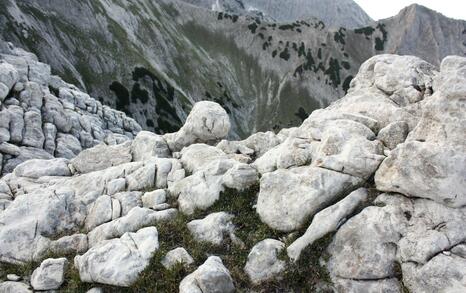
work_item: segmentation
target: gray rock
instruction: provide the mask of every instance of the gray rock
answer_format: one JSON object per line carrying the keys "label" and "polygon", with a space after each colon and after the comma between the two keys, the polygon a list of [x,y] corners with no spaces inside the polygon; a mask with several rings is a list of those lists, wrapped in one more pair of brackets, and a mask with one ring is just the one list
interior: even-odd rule
{"label": "gray rock", "polygon": [[32,287],[36,290],[54,290],[60,288],[64,281],[64,275],[67,263],[67,259],[63,258],[55,259],[49,258],[42,262],[39,268],[35,269],[31,277],[31,283]]}
{"label": "gray rock", "polygon": [[126,233],[119,238],[101,242],[97,245],[81,256],[76,256],[74,260],[75,267],[79,270],[81,280],[85,282],[94,282],[111,285],[124,287],[128,287],[137,280],[140,273],[146,268],[152,256],[159,248],[158,233],[156,227],[148,227],[140,230],[135,233]]}
{"label": "gray rock", "polygon": [[233,239],[235,239],[234,233],[235,227],[231,220],[235,217],[233,215],[223,212],[217,212],[209,215],[203,219],[198,220],[194,220],[188,223],[187,226],[189,230],[196,240],[200,242],[206,242],[215,245],[220,245],[224,242],[224,237],[228,235]]}
{"label": "gray rock", "polygon": [[90,231],[94,228],[104,223],[111,221],[113,213],[112,206],[112,199],[109,195],[105,195],[98,197],[89,209],[85,222],[85,230]]}
{"label": "gray rock", "polygon": [[253,283],[257,285],[262,282],[271,280],[275,278],[280,278],[280,274],[284,272],[286,267],[286,262],[278,258],[279,254],[284,248],[284,243],[273,239],[265,239],[254,246],[248,256],[248,260],[244,268],[245,272]]}
{"label": "gray rock", "polygon": [[8,89],[8,91],[12,89],[16,82],[18,81],[19,75],[17,71],[14,66],[6,62],[1,62],[0,65],[0,83],[4,84]]}
{"label": "gray rock", "polygon": [[24,128],[25,130],[22,142],[23,145],[33,147],[39,148],[43,148],[45,139],[42,129],[42,120],[40,112],[34,111],[29,111],[24,114],[24,120],[25,124]]}
{"label": "gray rock", "polygon": [[107,192],[109,195],[113,195],[120,192],[124,191],[126,188],[126,179],[124,178],[116,178],[118,179],[114,179],[108,182],[107,187]]}
{"label": "gray rock", "polygon": [[80,143],[78,139],[74,136],[70,134],[67,134],[57,133],[55,157],[63,158],[72,159],[82,151],[82,148]]}
{"label": "gray rock", "polygon": [[406,122],[402,121],[399,121],[391,123],[384,128],[378,133],[378,139],[382,141],[386,147],[387,147],[391,150],[395,148],[398,145],[404,142],[408,134],[409,126]]}
{"label": "gray rock", "polygon": [[331,203],[343,197],[348,190],[355,189],[363,182],[360,178],[325,169],[313,167],[300,167],[288,170],[278,170],[274,172],[265,174],[260,181],[260,190],[257,205],[257,211],[262,221],[272,228],[281,231],[293,231],[301,228],[303,224],[317,212]]}
{"label": "gray rock", "polygon": [[43,130],[45,139],[44,146],[44,150],[50,154],[53,156],[56,148],[56,144],[55,142],[56,138],[57,130],[55,125],[50,123],[44,123]]}
{"label": "gray rock", "polygon": [[19,177],[26,177],[36,179],[45,176],[71,176],[71,172],[68,166],[68,160],[64,159],[56,159],[46,160],[36,159],[32,159],[18,165],[14,170],[14,174]]}
{"label": "gray rock", "polygon": [[216,103],[207,101],[202,101],[195,104],[182,128],[176,133],[164,135],[164,137],[172,151],[180,151],[185,147],[195,143],[214,143],[219,141],[227,136],[230,129],[230,121],[227,113],[221,106]]}
{"label": "gray rock", "polygon": [[177,264],[181,264],[184,266],[188,266],[195,262],[194,261],[194,260],[189,254],[183,247],[178,247],[168,252],[164,257],[161,262],[161,263],[165,268],[169,270],[176,266]]}
{"label": "gray rock", "polygon": [[180,284],[179,289],[179,293],[227,293],[234,292],[235,290],[234,284],[229,272],[224,266],[220,258],[216,256],[210,256],[197,270],[184,278]]}
{"label": "gray rock", "polygon": [[29,293],[33,292],[27,284],[20,282],[7,281],[5,282],[0,283],[0,292],[5,293]]}
{"label": "gray rock", "polygon": [[7,278],[9,282],[10,281],[16,282],[21,280],[22,278],[19,276],[15,274],[7,274]]}
{"label": "gray rock", "polygon": [[106,169],[113,166],[117,166],[126,163],[131,162],[132,158],[130,148],[131,143],[129,142],[120,145],[109,146],[101,144],[89,149],[87,149],[79,153],[76,157],[71,160],[71,164],[73,165],[77,172],[82,173],[87,173],[100,170]]}
{"label": "gray rock", "polygon": [[141,161],[146,160],[152,157],[166,158],[170,157],[170,151],[168,147],[167,143],[163,137],[150,132],[145,131],[141,131],[134,140],[131,145],[131,150],[133,161]]}
{"label": "gray rock", "polygon": [[51,242],[50,245],[50,251],[56,254],[63,255],[82,253],[84,253],[88,248],[87,234],[73,234],[73,235],[61,237],[61,238]]}
{"label": "gray rock", "polygon": [[231,188],[240,191],[244,190],[259,182],[258,172],[250,166],[246,164],[237,164],[227,171],[223,177],[223,183],[225,187]]}
{"label": "gray rock", "polygon": [[175,217],[178,210],[174,209],[156,212],[149,209],[135,207],[125,216],[99,226],[88,233],[88,239],[89,247],[92,247],[104,240],[110,239],[122,236],[125,232],[133,232],[150,225],[153,225],[160,221],[166,221]]}
{"label": "gray rock", "polygon": [[336,204],[321,211],[315,215],[310,226],[303,235],[292,243],[287,249],[287,253],[290,258],[295,261],[299,259],[302,251],[308,246],[313,244],[317,240],[329,233],[336,231],[341,224],[343,224],[347,217],[353,213],[357,207],[359,207],[363,202],[367,200],[368,195],[366,189],[362,188],[353,192]]}
{"label": "gray rock", "polygon": [[154,191],[145,193],[142,197],[142,202],[144,207],[149,208],[154,208],[157,206],[166,202],[166,194],[165,190],[156,190]]}

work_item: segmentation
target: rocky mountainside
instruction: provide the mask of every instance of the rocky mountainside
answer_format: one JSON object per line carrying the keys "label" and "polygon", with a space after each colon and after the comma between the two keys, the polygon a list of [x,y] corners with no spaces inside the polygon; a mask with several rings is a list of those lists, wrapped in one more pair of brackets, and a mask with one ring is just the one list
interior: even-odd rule
{"label": "rocky mountainside", "polygon": [[[453,55],[442,60],[440,69],[414,56],[378,55],[365,62],[351,83],[347,95],[324,109],[315,111],[298,127],[282,129],[279,133],[260,132],[240,141],[226,140],[231,126],[229,115],[218,103],[207,101],[196,103],[179,131],[165,135],[142,131],[129,141],[115,145],[101,144],[83,151],[71,160],[64,158],[27,160],[0,179],[0,292],[30,292],[34,290],[61,290],[67,292],[125,291],[194,292],[274,291],[285,292],[462,292],[466,290],[466,139],[466,58]],[[10,93],[2,100],[2,107],[10,108],[15,103],[47,118],[47,103],[38,111],[32,106],[39,102],[29,91],[36,86],[42,90],[43,101],[54,100],[54,109],[73,105],[74,112],[81,113],[81,101],[90,108],[92,99],[78,99],[82,94],[55,78],[36,74],[38,63],[29,55],[19,51],[0,65],[1,88]],[[64,110],[51,115],[58,131],[58,121],[70,114]],[[11,127],[1,135],[12,134],[17,128]],[[60,94],[67,91],[76,99],[69,103],[70,95]]]}
{"label": "rocky mountainside", "polygon": [[19,164],[30,159],[72,158],[78,154],[84,149],[92,147],[104,142],[108,144],[117,144],[133,138],[141,129],[137,122],[120,112],[103,105],[78,89],[74,85],[68,84],[57,76],[51,74],[51,69],[49,65],[39,62],[36,56],[15,47],[10,43],[0,41],[0,174],[11,172]]}
{"label": "rocky mountainside", "polygon": [[[151,1],[147,0],[125,1],[107,0],[89,1],[54,0],[48,1],[28,1],[6,0],[0,3],[0,36],[18,46],[36,53],[40,60],[50,64],[53,72],[99,99],[102,103],[122,111],[131,116],[145,129],[172,133],[180,128],[195,102],[205,100],[216,101],[230,114],[232,127],[229,138],[244,138],[255,132],[299,125],[313,110],[324,107],[344,95],[362,63],[376,54],[387,53],[417,54],[435,65],[439,65],[442,58],[452,54],[463,56],[466,52],[466,22],[448,19],[432,11],[416,6],[410,7],[395,17],[357,29],[333,28],[327,23],[317,19],[299,20],[289,23],[278,23],[249,15],[240,16],[231,13],[199,8],[185,2],[174,0]],[[267,1],[271,10],[276,11],[276,1]],[[306,7],[318,7],[311,5],[294,5],[304,12]],[[334,1],[317,1],[331,6]],[[250,1],[259,6],[263,1]],[[348,17],[358,19],[357,13]]]}
{"label": "rocky mountainside", "polygon": [[258,16],[264,19],[282,23],[292,23],[298,20],[308,20],[314,18],[320,19],[329,26],[336,27],[356,28],[367,26],[373,21],[358,4],[352,0],[329,0],[325,1],[315,0],[182,0],[194,5],[214,10],[241,15],[247,15]]}

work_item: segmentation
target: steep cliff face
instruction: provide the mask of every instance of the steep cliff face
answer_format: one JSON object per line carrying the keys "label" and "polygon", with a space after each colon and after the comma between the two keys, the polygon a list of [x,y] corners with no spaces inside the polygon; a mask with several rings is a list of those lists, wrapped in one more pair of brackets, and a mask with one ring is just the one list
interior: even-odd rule
{"label": "steep cliff face", "polygon": [[[419,48],[432,47],[431,30],[437,27],[436,22],[443,19],[443,33],[448,42],[439,42],[437,49],[426,49],[424,58],[436,64],[447,54],[464,55],[465,22],[425,16],[416,12],[413,17],[431,29],[423,30],[424,26],[410,28],[410,14],[402,13],[395,20],[389,19],[359,29],[333,28],[321,20],[313,19],[288,23],[275,23],[247,15],[242,16],[200,8],[187,3],[173,0],[150,1],[144,0],[130,1],[57,1],[18,1],[9,0],[1,2],[0,29],[3,38],[36,53],[40,59],[51,64],[53,72],[61,74],[65,79],[88,91],[103,103],[123,111],[137,120],[143,128],[166,132],[175,131],[181,126],[194,103],[201,100],[218,101],[232,116],[231,137],[244,137],[255,131],[278,129],[299,124],[311,111],[325,106],[344,95],[360,64],[372,56],[383,52],[410,54],[416,54]],[[400,37],[403,30],[412,30],[416,38]],[[397,23],[405,21],[406,25],[399,27]],[[436,12],[428,11],[434,17]]]}
{"label": "steep cliff face", "polygon": [[321,20],[329,26],[353,28],[367,26],[372,20],[358,4],[351,0],[329,0],[325,1],[315,0],[182,0],[194,5],[218,11],[223,11],[229,13],[234,13],[242,15],[255,15],[278,22],[293,22],[297,20],[307,20],[312,18],[316,18]]}

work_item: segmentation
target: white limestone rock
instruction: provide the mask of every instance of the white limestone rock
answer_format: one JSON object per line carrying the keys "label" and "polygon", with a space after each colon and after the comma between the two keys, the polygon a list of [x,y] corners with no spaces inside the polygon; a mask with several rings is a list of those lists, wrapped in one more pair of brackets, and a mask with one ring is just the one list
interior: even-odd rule
{"label": "white limestone rock", "polygon": [[466,261],[464,258],[454,255],[437,254],[426,265],[415,265],[417,264],[407,262],[402,265],[403,275],[403,282],[410,292],[464,292],[466,288],[465,278],[466,274]]}
{"label": "white limestone rock", "polygon": [[62,258],[56,259],[49,258],[42,262],[39,268],[35,269],[31,277],[31,284],[34,290],[54,290],[60,288],[64,281],[64,275],[67,263],[68,262],[66,258]]}
{"label": "white limestone rock", "polygon": [[223,264],[221,259],[216,256],[210,256],[197,270],[184,278],[180,284],[179,289],[179,293],[231,293],[235,291],[233,280],[227,268]]}
{"label": "white limestone rock", "polygon": [[203,219],[195,220],[188,223],[187,226],[189,230],[196,240],[200,242],[206,242],[215,245],[222,245],[225,236],[229,236],[230,238],[235,239],[234,233],[235,231],[235,227],[232,221],[234,215],[229,214],[225,212],[217,212],[209,215]]}
{"label": "white limestone rock", "polygon": [[96,199],[96,200],[89,208],[85,222],[85,230],[89,231],[102,224],[108,222],[112,220],[112,198],[107,195],[102,195]]}
{"label": "white limestone rock", "polygon": [[397,146],[405,141],[409,131],[409,126],[406,122],[402,121],[399,121],[391,123],[384,128],[378,133],[378,139],[383,142],[385,146],[392,150]]}
{"label": "white limestone rock", "polygon": [[12,89],[15,84],[18,80],[19,79],[19,75],[15,67],[12,65],[6,62],[1,62],[0,65],[0,83],[4,84],[8,89],[8,91]]}
{"label": "white limestone rock", "polygon": [[163,135],[168,144],[171,151],[175,152],[181,150],[185,147],[195,143],[207,143],[209,144],[217,142],[224,138],[228,135],[230,128],[230,121],[227,113],[221,106],[214,102],[206,101],[202,101],[195,104],[182,128],[176,133]]}
{"label": "white limestone rock", "polygon": [[45,138],[42,129],[42,118],[39,110],[33,110],[25,112],[24,117],[24,133],[22,141],[22,144],[26,146],[38,148],[42,149],[44,144]]}
{"label": "white limestone rock", "polygon": [[337,232],[328,250],[331,256],[328,264],[328,268],[331,275],[347,279],[372,280],[396,277],[396,259],[397,247],[396,243],[400,240],[401,236],[399,232],[403,225],[404,216],[402,210],[398,207],[390,205],[383,208],[373,206],[366,208],[360,213],[347,221]]}
{"label": "white limestone rock", "polygon": [[14,174],[19,177],[26,177],[30,178],[37,179],[44,176],[71,176],[71,172],[68,166],[68,159],[57,159],[45,160],[37,159],[33,159],[25,162],[17,166],[14,171]]}
{"label": "white limestone rock", "polygon": [[466,205],[466,180],[460,180],[466,173],[466,151],[460,151],[452,145],[442,145],[416,141],[409,141],[399,146],[391,152],[389,157],[382,163],[375,176],[375,181],[377,188],[382,191],[402,193],[407,196],[424,198],[428,198],[451,207],[461,207]]}
{"label": "white limestone rock", "polygon": [[57,133],[56,144],[56,149],[55,156],[61,158],[63,158],[72,159],[82,151],[82,148],[80,143],[78,139],[74,136],[70,134]]}
{"label": "white limestone rock", "polygon": [[171,209],[157,212],[146,208],[135,207],[125,216],[99,226],[88,233],[88,239],[89,247],[93,247],[102,241],[122,236],[125,232],[133,232],[150,225],[153,225],[160,221],[166,221],[171,219],[176,216],[177,210],[175,209]]}
{"label": "white limestone rock", "polygon": [[259,181],[258,173],[255,169],[250,166],[246,164],[237,164],[227,171],[223,176],[223,183],[225,187],[231,188],[240,191],[244,190],[250,187]]}
{"label": "white limestone rock", "polygon": [[88,248],[88,242],[86,234],[73,234],[73,235],[61,237],[60,239],[55,240],[50,243],[50,251],[58,255],[66,255],[71,254],[84,253]]}
{"label": "white limestone rock", "polygon": [[170,195],[178,199],[179,208],[182,213],[189,215],[194,213],[196,209],[205,210],[214,204],[219,199],[220,193],[224,191],[223,180],[223,175],[237,163],[236,161],[228,159],[223,160],[217,160],[205,165],[203,169],[177,182],[169,189]]}
{"label": "white limestone rock", "polygon": [[15,274],[7,274],[7,276],[6,276],[8,281],[11,281],[16,282],[21,280],[22,278],[19,276]]}
{"label": "white limestone rock", "polygon": [[379,280],[355,280],[339,278],[332,279],[336,292],[358,293],[363,292],[374,293],[378,292],[389,293],[401,293],[403,292],[399,281],[395,278],[391,278]]}
{"label": "white limestone rock", "polygon": [[268,281],[275,278],[280,278],[280,274],[283,273],[286,267],[286,262],[278,258],[279,254],[284,248],[284,243],[273,239],[265,239],[254,246],[248,256],[248,259],[244,269],[246,273],[252,282],[257,285],[264,281]]}
{"label": "white limestone rock", "polygon": [[145,193],[142,197],[142,202],[144,207],[153,209],[157,206],[166,202],[166,191],[162,189],[161,190],[157,190],[150,192]]}
{"label": "white limestone rock", "polygon": [[226,153],[215,147],[204,144],[194,144],[184,148],[181,152],[181,162],[186,171],[193,173],[203,169],[204,166],[216,160],[227,159]]}
{"label": "white limestone rock", "polygon": [[126,179],[124,178],[116,178],[118,179],[114,179],[108,182],[106,188],[108,196],[109,195],[113,195],[120,192],[124,191],[126,188]]}
{"label": "white limestone rock", "polygon": [[33,292],[27,284],[20,282],[7,281],[5,282],[1,282],[0,285],[0,292],[5,293],[31,293]]}
{"label": "white limestone rock", "polygon": [[130,148],[131,143],[127,142],[119,145],[111,146],[100,144],[92,148],[83,151],[77,156],[70,161],[73,166],[77,172],[82,173],[87,173],[91,172],[105,169],[113,166],[117,166],[126,163],[131,162],[132,158]]}
{"label": "white limestone rock", "polygon": [[130,287],[149,263],[152,256],[159,248],[158,233],[156,227],[148,227],[140,230],[135,233],[125,233],[120,238],[102,242],[97,245],[81,256],[76,256],[74,260],[75,267],[78,269],[82,282],[93,282],[124,287]]}
{"label": "white limestone rock", "polygon": [[168,158],[171,154],[166,141],[162,136],[146,131],[140,131],[131,144],[131,149],[132,157],[133,161],[143,161],[148,159],[152,157],[164,158]]}
{"label": "white limestone rock", "polygon": [[188,266],[195,262],[194,261],[194,260],[189,254],[183,247],[178,247],[168,252],[164,257],[161,262],[162,265],[168,270],[172,269],[174,267],[178,264],[182,264],[184,266]]}
{"label": "white limestone rock", "polygon": [[353,192],[337,203],[321,211],[315,215],[310,226],[303,235],[292,243],[287,249],[287,254],[292,260],[297,261],[305,248],[313,244],[317,240],[329,233],[336,231],[341,224],[343,224],[347,217],[353,213],[355,209],[359,207],[364,202],[367,200],[368,194],[366,189],[362,188]]}
{"label": "white limestone rock", "polygon": [[328,205],[344,196],[346,192],[352,189],[356,189],[363,181],[362,179],[345,174],[320,168],[312,167],[301,167],[288,170],[281,169],[271,173],[267,173],[260,179],[260,190],[257,205],[257,211],[262,221],[270,227],[277,230],[290,232],[298,229],[317,212]]}

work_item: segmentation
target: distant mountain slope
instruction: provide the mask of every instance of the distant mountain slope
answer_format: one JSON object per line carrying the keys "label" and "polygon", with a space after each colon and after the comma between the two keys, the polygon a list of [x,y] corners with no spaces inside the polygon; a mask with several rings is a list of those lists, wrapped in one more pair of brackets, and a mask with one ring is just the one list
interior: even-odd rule
{"label": "distant mountain slope", "polygon": [[398,54],[415,54],[419,57],[439,67],[441,59],[450,54],[466,56],[466,21],[452,19],[420,5],[414,4],[405,8],[396,16],[380,21],[386,25],[386,29],[390,32],[390,37],[387,41],[385,50],[389,53],[394,51]]}
{"label": "distant mountain slope", "polygon": [[[8,0],[0,2],[0,35],[6,40],[37,54],[40,60],[51,64],[53,71],[97,97],[104,103],[123,111],[135,118],[144,128],[163,132],[177,130],[196,100],[216,100],[232,115],[232,137],[244,137],[253,132],[297,125],[314,110],[325,106],[342,96],[362,63],[373,55],[385,53],[421,54],[423,58],[435,64],[448,54],[465,55],[466,22],[446,19],[433,11],[410,13],[403,11],[398,16],[357,29],[329,28],[325,22],[315,19],[285,23],[267,22],[258,17],[245,16],[199,8],[181,1],[170,0],[150,1],[84,0],[79,2],[68,0],[35,1],[31,0]],[[415,37],[408,37],[404,31],[408,32]],[[440,35],[445,42],[436,39]],[[437,42],[437,47],[429,48]]]}
{"label": "distant mountain slope", "polygon": [[262,15],[278,22],[293,22],[299,20],[307,20],[311,18],[316,18],[321,20],[329,26],[338,27],[342,26],[349,28],[360,27],[369,24],[372,20],[357,3],[352,0],[328,0],[324,1],[320,0],[182,0],[192,4],[211,9],[231,13],[245,14],[249,13]]}

